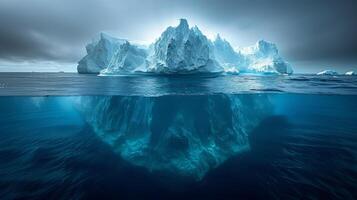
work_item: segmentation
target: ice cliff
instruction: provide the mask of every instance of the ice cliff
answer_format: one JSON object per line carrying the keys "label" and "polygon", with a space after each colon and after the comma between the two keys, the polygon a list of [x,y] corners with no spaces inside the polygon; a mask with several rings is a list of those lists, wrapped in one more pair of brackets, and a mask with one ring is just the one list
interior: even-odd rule
{"label": "ice cliff", "polygon": [[116,39],[102,33],[99,38],[95,40],[86,47],[87,55],[79,62],[78,69],[78,73],[100,73],[106,75],[112,75],[124,73],[144,72],[151,73],[211,73],[216,72],[237,73],[241,72],[256,73],[260,73],[289,74],[293,73],[292,67],[281,57],[275,44],[262,40],[252,47],[242,48],[236,51],[230,44],[230,43],[219,36],[213,41],[209,40],[199,29],[197,26],[190,28],[187,20],[181,18],[180,23],[177,27],[168,27],[156,41],[147,48],[143,48],[133,44],[126,40]]}
{"label": "ice cliff", "polygon": [[[239,51],[243,58],[244,58],[248,61],[244,64],[247,68],[244,70],[251,73],[265,73],[292,74],[293,72],[291,65],[285,61],[279,54],[278,47],[274,44],[263,40],[259,40],[254,46],[243,48]],[[244,66],[241,67],[244,69]]]}
{"label": "ice cliff", "polygon": [[147,53],[146,49],[143,49],[134,45],[131,45],[127,40],[117,39],[103,33],[101,33],[99,37],[86,47],[87,55],[80,61],[77,69],[79,73],[98,73],[102,71],[104,73],[110,73],[133,72],[137,69],[146,65],[146,61]]}

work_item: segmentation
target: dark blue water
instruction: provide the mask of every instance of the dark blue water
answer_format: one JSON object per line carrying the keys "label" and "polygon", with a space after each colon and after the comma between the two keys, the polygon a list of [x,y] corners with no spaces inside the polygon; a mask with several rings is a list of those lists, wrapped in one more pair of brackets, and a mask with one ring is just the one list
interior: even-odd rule
{"label": "dark blue water", "polygon": [[[173,88],[179,87],[165,77],[167,95],[138,95],[142,92],[132,88],[126,90],[127,95],[74,96],[62,94],[70,87],[64,87],[68,82],[59,83],[59,96],[30,96],[31,92],[13,96],[20,90],[12,88],[10,81],[6,87],[14,93],[0,97],[0,199],[357,199],[357,97],[354,93],[352,79],[339,78],[334,83],[330,78],[321,79],[329,84],[326,94],[308,93],[291,93],[268,91],[260,92],[240,92],[236,88],[234,93],[205,92],[201,95],[194,92],[173,94]],[[30,87],[26,91],[40,91],[46,94],[45,86],[41,89]],[[181,89],[181,91],[199,91],[191,81],[190,90]],[[205,86],[211,84],[215,77],[206,78]],[[350,88],[340,92],[332,87]],[[248,79],[263,79],[258,82],[270,82],[263,78],[245,78]],[[159,85],[153,84],[160,91],[162,81]],[[301,87],[307,87],[304,82]],[[124,81],[119,78],[116,82]]]}
{"label": "dark blue water", "polygon": [[267,93],[288,93],[311,94],[332,94],[357,95],[357,76],[321,76],[300,74],[288,76],[283,76],[267,75],[263,76],[251,75],[230,75],[222,76],[218,74],[190,75],[150,76],[151,75],[142,76],[138,75],[124,76],[109,76],[103,77],[95,75],[89,75],[73,73],[0,73],[0,96],[45,96],[50,95],[54,96],[105,95],[138,96],[186,95],[218,94]]}

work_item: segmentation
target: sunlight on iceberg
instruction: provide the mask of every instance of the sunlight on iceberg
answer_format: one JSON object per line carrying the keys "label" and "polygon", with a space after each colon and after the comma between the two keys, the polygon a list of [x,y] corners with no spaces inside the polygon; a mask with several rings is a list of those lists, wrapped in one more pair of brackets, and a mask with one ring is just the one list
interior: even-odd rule
{"label": "sunlight on iceberg", "polygon": [[186,19],[181,19],[178,27],[168,27],[154,43],[146,47],[133,44],[126,40],[117,39],[103,33],[99,37],[86,47],[87,54],[79,63],[77,69],[79,73],[93,73],[105,75],[112,75],[138,73],[167,74],[217,73],[235,74],[244,73],[273,74],[293,74],[292,66],[281,57],[275,44],[262,40],[258,41],[254,46],[243,48],[237,51],[224,39],[219,35],[212,41],[201,32],[197,26],[190,27]]}

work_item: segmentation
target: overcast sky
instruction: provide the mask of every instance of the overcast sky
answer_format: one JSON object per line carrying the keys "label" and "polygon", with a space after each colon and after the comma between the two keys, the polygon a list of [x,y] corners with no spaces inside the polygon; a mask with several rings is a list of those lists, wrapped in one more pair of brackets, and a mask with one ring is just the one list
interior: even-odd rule
{"label": "overcast sky", "polygon": [[326,68],[334,68],[341,72],[345,70],[357,70],[357,0],[203,0],[0,0],[0,71],[48,71],[56,70],[62,67],[66,71],[70,70],[75,71],[77,62],[85,55],[85,45],[97,34],[103,31],[118,37],[138,42],[146,42],[153,41],[168,25],[176,25],[179,18],[187,18],[191,26],[197,24],[202,31],[211,38],[218,32],[236,47],[254,44],[259,39],[269,40],[277,44],[283,57],[294,65],[297,72],[313,72]]}

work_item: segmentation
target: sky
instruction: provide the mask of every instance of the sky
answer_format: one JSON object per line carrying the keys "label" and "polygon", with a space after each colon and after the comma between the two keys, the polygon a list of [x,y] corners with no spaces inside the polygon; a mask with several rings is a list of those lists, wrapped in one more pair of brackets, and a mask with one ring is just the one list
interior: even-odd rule
{"label": "sky", "polygon": [[197,25],[211,39],[218,33],[236,47],[252,45],[258,40],[263,39],[276,43],[282,56],[293,65],[296,72],[317,72],[324,69],[332,69],[342,72],[350,70],[357,70],[357,0],[206,0],[50,0],[0,0],[0,71],[76,71],[77,62],[86,54],[85,45],[101,32],[105,32],[117,37],[140,43],[146,43],[153,42],[169,26],[177,25],[180,18],[186,18],[191,25]]}

